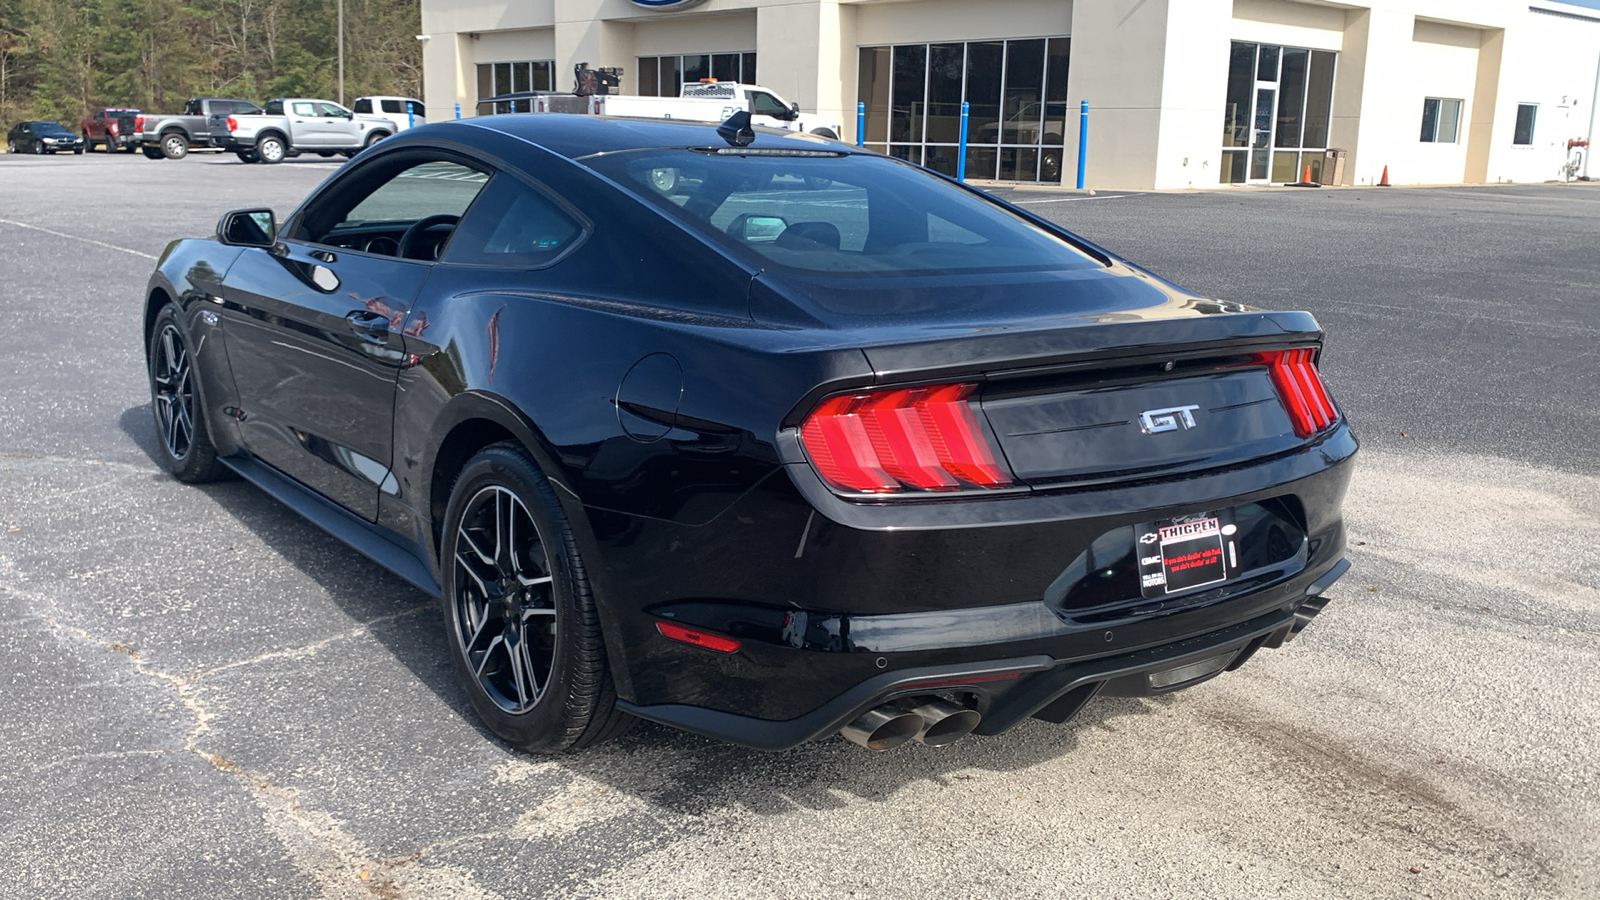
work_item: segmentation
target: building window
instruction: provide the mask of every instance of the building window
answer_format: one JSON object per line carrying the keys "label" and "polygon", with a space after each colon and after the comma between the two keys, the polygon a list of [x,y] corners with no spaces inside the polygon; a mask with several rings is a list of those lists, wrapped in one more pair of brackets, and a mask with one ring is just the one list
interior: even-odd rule
{"label": "building window", "polygon": [[680,96],[683,83],[694,83],[711,78],[721,81],[732,81],[747,84],[756,84],[756,52],[740,52],[736,53],[695,54],[672,56],[638,57],[638,94],[646,96]]}
{"label": "building window", "polygon": [[1309,166],[1311,181],[1320,182],[1329,134],[1336,58],[1335,52],[1233,41],[1226,92],[1220,183],[1288,183],[1303,180]]}
{"label": "building window", "polygon": [[1421,142],[1446,143],[1457,143],[1458,137],[1460,115],[1463,101],[1458,99],[1427,98],[1424,102],[1421,135]]}
{"label": "building window", "polygon": [[[477,64],[478,99],[482,101],[488,98],[514,93],[554,90],[553,72],[555,63],[551,60],[511,62]],[[477,115],[531,111],[531,100],[524,99],[493,104],[478,102]]]}
{"label": "building window", "polygon": [[962,101],[968,103],[968,143],[965,173],[972,178],[1059,183],[1067,118],[1066,97],[1070,38],[1050,38],[860,47],[858,61],[858,99],[865,104],[866,124],[864,142],[872,149],[951,175],[957,175]]}
{"label": "building window", "polygon": [[1533,142],[1533,136],[1538,106],[1534,104],[1519,104],[1517,108],[1517,115],[1512,143],[1517,146],[1531,146]]}

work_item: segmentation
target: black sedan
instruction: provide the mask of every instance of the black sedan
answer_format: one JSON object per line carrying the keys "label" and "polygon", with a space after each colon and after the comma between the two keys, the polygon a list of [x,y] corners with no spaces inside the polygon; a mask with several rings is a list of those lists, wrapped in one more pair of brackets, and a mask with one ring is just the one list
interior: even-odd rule
{"label": "black sedan", "polygon": [[8,131],[6,139],[8,153],[54,154],[59,151],[70,151],[76,154],[82,154],[84,150],[83,139],[54,121],[25,121],[19,123]]}
{"label": "black sedan", "polygon": [[1317,373],[1322,334],[1308,313],[1261,311],[1195,296],[1030,213],[912,165],[809,135],[750,130],[740,114],[721,126],[560,115],[494,116],[415,128],[360,154],[281,221],[264,208],[223,215],[214,239],[172,242],[148,284],[144,336],[163,464],[184,482],[238,474],[441,601],[451,656],[472,703],[495,733],[517,746],[548,752],[588,746],[643,718],[753,747],[777,750],[840,733],[871,749],[1002,732],[1029,717],[1064,723],[1097,694],[1153,695],[1197,684],[1295,636],[1324,606],[1326,589],[1346,571],[1341,506],[1358,443]]}

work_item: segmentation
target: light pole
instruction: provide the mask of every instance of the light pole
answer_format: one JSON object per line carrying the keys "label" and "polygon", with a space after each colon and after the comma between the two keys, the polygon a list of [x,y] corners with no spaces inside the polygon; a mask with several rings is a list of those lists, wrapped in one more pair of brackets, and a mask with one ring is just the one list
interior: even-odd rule
{"label": "light pole", "polygon": [[337,33],[338,101],[340,105],[344,106],[344,0],[337,0]]}

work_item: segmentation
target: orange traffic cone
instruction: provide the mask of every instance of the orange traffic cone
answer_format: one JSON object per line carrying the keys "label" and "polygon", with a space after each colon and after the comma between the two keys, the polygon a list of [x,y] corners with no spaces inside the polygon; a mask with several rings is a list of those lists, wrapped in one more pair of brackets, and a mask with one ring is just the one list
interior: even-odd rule
{"label": "orange traffic cone", "polygon": [[1311,169],[1308,163],[1304,168],[1302,180],[1303,183],[1311,183]]}
{"label": "orange traffic cone", "polygon": [[1388,168],[1386,164],[1383,169],[1380,181],[1377,186],[1381,186],[1385,187],[1390,186]]}

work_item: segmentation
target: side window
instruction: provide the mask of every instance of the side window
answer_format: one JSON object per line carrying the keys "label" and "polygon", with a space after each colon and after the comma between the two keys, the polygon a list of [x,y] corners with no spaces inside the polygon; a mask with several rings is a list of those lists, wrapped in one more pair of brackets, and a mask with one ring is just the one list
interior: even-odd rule
{"label": "side window", "polygon": [[536,267],[553,261],[582,234],[582,226],[548,198],[515,178],[503,173],[495,175],[491,187],[458,226],[442,260],[448,263],[521,267]]}
{"label": "side window", "polygon": [[752,114],[782,118],[786,118],[791,115],[791,110],[778,101],[772,94],[761,91],[753,91],[750,93]]}
{"label": "side window", "polygon": [[426,114],[424,105],[418,101],[412,100],[407,102],[408,112],[418,118],[424,118]]}
{"label": "side window", "polygon": [[402,106],[399,100],[392,99],[384,99],[380,101],[382,112],[387,113],[399,113],[403,112]]}
{"label": "side window", "polygon": [[260,114],[263,110],[254,104],[244,101],[238,101],[232,104],[232,112],[235,114]]}
{"label": "side window", "polygon": [[317,102],[318,116],[333,118],[349,118],[350,112],[337,104],[325,102]]}
{"label": "side window", "polygon": [[264,114],[271,115],[280,116],[284,114],[284,108],[282,100],[272,100],[267,103],[264,109]]}
{"label": "side window", "polygon": [[105,114],[103,110],[96,110],[93,116],[93,121],[104,121],[105,117]]}
{"label": "side window", "polygon": [[293,115],[305,117],[316,117],[315,105],[310,102],[304,101],[298,101],[291,104],[291,108]]}
{"label": "side window", "polygon": [[436,216],[462,217],[487,182],[488,175],[451,161],[420,159],[412,154],[374,167],[360,176],[346,180],[339,190],[320,200],[307,212],[292,237],[314,243],[336,243],[341,233],[358,230],[367,233],[383,231],[395,238],[421,219]]}
{"label": "side window", "polygon": [[354,112],[360,114],[369,114],[373,111],[370,98],[362,98],[355,101],[353,108]]}

